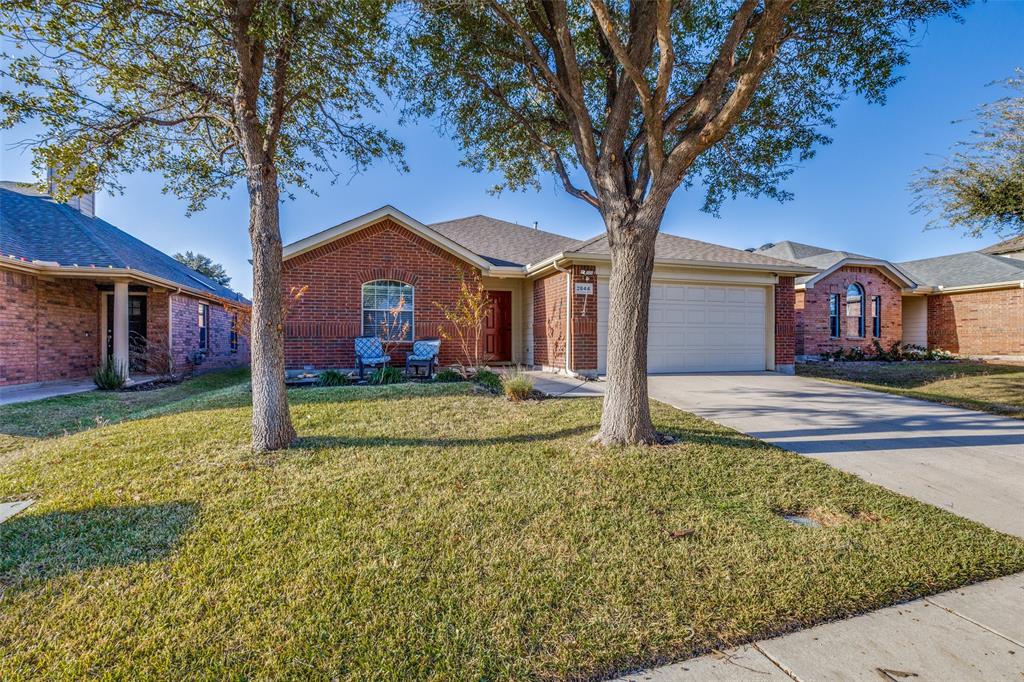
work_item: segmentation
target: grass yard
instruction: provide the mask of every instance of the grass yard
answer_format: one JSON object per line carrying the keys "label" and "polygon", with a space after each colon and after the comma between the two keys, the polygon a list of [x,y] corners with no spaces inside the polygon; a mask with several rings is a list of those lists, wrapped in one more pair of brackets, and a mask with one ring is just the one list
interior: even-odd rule
{"label": "grass yard", "polygon": [[850,362],[822,363],[805,363],[797,365],[797,374],[854,384],[865,388],[1003,415],[1024,418],[1024,365],[1003,365],[964,361],[948,363],[914,362],[898,363]]}
{"label": "grass yard", "polygon": [[[0,527],[0,679],[132,678],[563,679],[599,678],[1024,569],[1024,542],[874,486],[815,461],[794,455],[663,405],[653,406],[657,426],[682,438],[678,445],[646,449],[598,449],[587,443],[598,424],[601,404],[596,398],[512,404],[460,384],[293,390],[293,414],[303,441],[292,450],[258,458],[247,451],[249,412],[244,377],[235,384],[151,408],[161,414],[23,443],[0,457],[0,500],[32,495],[40,502]],[[806,511],[822,522],[821,528],[794,527],[778,511]],[[16,426],[46,421],[23,412]],[[0,421],[8,431],[10,408],[3,409]]]}
{"label": "grass yard", "polygon": [[116,392],[93,391],[26,403],[0,406],[0,453],[18,448],[32,440],[76,432],[130,419],[135,419],[189,409],[195,400],[206,402],[216,397],[216,391],[238,392],[238,387],[246,375],[243,369],[209,373],[177,385],[150,391]]}

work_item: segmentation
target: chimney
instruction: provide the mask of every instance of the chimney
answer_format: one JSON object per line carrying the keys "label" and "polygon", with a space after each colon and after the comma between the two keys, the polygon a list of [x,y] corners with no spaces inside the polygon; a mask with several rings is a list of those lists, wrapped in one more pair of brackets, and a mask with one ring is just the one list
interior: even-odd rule
{"label": "chimney", "polygon": [[[72,208],[89,217],[95,217],[95,192],[89,192],[89,193],[70,198],[65,203]],[[56,181],[60,176],[60,171],[51,166],[47,168],[47,178],[48,192],[52,197],[55,193],[56,185]]]}

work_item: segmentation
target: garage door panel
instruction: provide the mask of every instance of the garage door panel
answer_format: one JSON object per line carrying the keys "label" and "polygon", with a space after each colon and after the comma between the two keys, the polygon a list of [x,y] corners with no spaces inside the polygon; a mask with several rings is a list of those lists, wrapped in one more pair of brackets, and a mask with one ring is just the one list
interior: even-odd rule
{"label": "garage door panel", "polygon": [[[766,287],[708,285],[678,285],[659,283],[653,285],[649,313],[648,372],[748,371],[765,369],[766,347]],[[608,284],[600,284],[598,288],[598,354],[600,371],[605,371],[607,347],[608,311]]]}

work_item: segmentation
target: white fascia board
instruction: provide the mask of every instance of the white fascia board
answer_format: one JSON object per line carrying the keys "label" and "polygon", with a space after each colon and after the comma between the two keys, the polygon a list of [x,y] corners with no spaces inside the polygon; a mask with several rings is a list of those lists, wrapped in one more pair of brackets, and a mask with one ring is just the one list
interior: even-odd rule
{"label": "white fascia board", "polygon": [[893,275],[897,280],[908,288],[914,288],[917,284],[905,275],[897,268],[887,261],[867,259],[846,258],[812,276],[807,282],[803,283],[803,288],[808,289],[813,288],[814,284],[839,269],[845,266],[873,267],[878,269],[887,271]]}
{"label": "white fascia board", "polygon": [[214,293],[185,285],[137,269],[94,266],[76,266],[54,265],[53,262],[39,261],[28,262],[13,258],[9,259],[0,259],[0,266],[6,267],[35,274],[47,274],[62,277],[92,279],[128,279],[154,285],[171,290],[176,290],[204,299],[246,308],[251,307],[250,303],[227,298]]}
{"label": "white fascia board", "polygon": [[[734,263],[702,260],[698,259],[680,259],[656,258],[653,266],[675,266],[716,269],[759,271],[797,275],[808,275],[820,272],[817,268],[795,264],[762,264]],[[563,252],[545,260],[528,266],[526,271],[532,275],[562,260],[585,263],[594,262],[611,262],[610,254],[594,254],[571,252],[567,253]]]}
{"label": "white fascia board", "polygon": [[378,222],[383,219],[389,218],[418,235],[464,260],[477,266],[486,272],[494,269],[490,263],[479,256],[392,206],[386,205],[375,210],[321,231],[283,247],[283,259],[286,260],[304,253]]}

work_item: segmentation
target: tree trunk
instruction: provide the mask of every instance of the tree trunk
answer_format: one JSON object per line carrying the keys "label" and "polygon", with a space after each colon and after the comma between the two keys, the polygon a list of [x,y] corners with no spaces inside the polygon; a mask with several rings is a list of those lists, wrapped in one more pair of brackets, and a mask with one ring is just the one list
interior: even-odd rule
{"label": "tree trunk", "polygon": [[647,382],[647,350],[650,289],[654,259],[654,244],[660,222],[660,212],[657,220],[636,218],[628,222],[609,221],[608,228],[612,265],[609,287],[609,317],[607,347],[607,379],[600,430],[593,441],[606,445],[651,444],[659,440],[650,418]]}
{"label": "tree trunk", "polygon": [[271,164],[265,163],[250,169],[248,180],[250,203],[250,237],[253,256],[253,300],[251,330],[252,388],[252,451],[263,452],[288,447],[297,435],[290,419],[285,383],[282,272],[282,246],[279,221],[279,192],[275,170]]}

